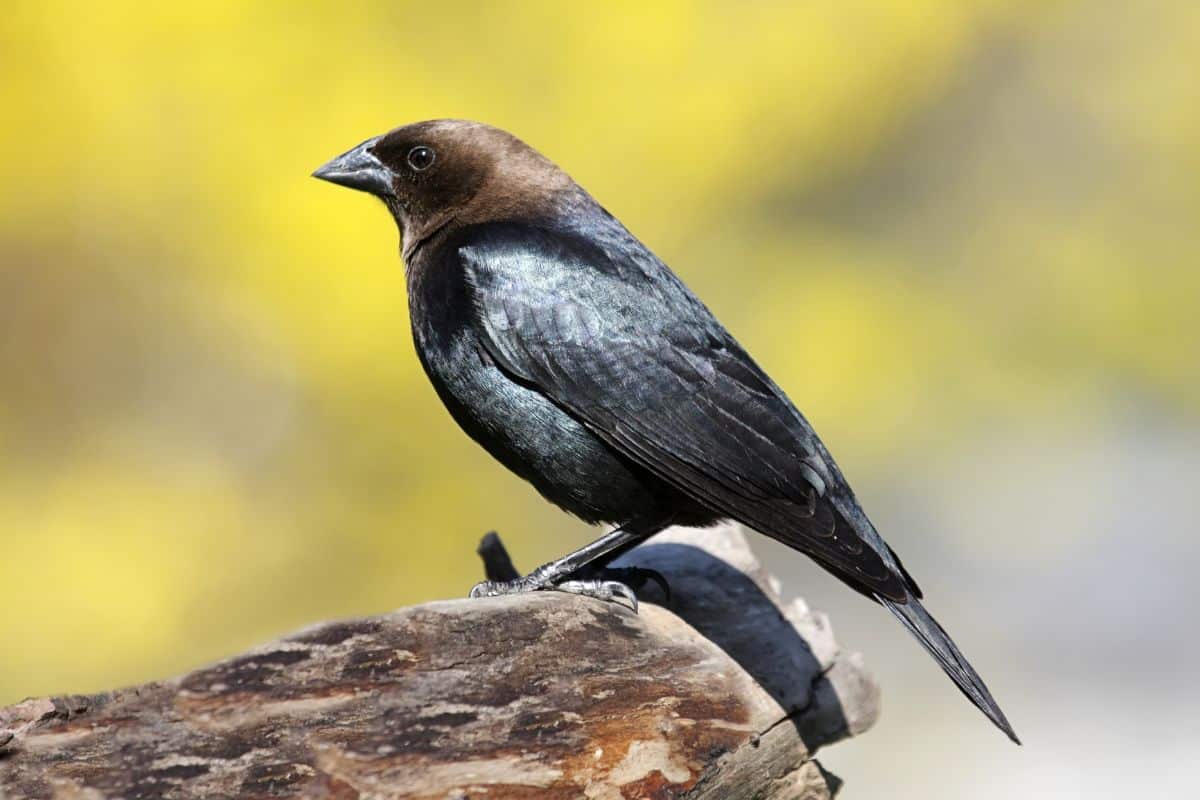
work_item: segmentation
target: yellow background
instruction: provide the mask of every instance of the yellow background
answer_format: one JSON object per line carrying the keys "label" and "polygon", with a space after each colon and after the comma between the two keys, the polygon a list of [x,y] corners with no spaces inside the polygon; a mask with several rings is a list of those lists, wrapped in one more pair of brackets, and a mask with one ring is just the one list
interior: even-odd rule
{"label": "yellow background", "polygon": [[[379,202],[309,179],[312,168],[364,139],[401,123],[444,116],[476,118],[511,130],[561,164],[683,276],[808,414],[893,543],[1032,746],[1064,737],[1038,691],[1099,714],[1112,697],[1090,660],[1067,676],[1053,663],[1093,604],[1056,617],[1083,555],[1103,552],[1114,508],[1128,510],[1121,546],[1091,591],[1116,593],[1135,608],[1164,565],[1195,564],[1197,435],[1200,412],[1200,93],[1200,3],[887,0],[707,4],[205,3],[7,3],[0,19],[0,639],[0,703],[37,693],[93,691],[182,671],[308,622],[463,594],[481,574],[472,549],[484,530],[500,529],[520,566],[530,567],[583,542],[590,532],[546,504],[461,435],[430,390],[411,349],[397,231]],[[874,786],[870,765],[901,742],[930,759],[977,754],[1006,778],[996,797],[1046,789],[1028,770],[1091,779],[1104,747],[1125,753],[1131,722],[1086,753],[1015,757],[881,613],[841,598],[841,587],[789,566],[789,586],[826,609],[885,682],[885,716],[878,729],[827,758],[854,790]],[[1136,614],[1096,656],[1136,649],[1144,620]],[[954,791],[953,779],[913,768],[914,797]],[[1170,614],[1196,594],[1162,599],[1160,642],[1177,642]],[[1138,482],[1140,457],[1176,485]],[[1030,638],[1020,620],[1048,615],[1049,634]],[[912,744],[913,727],[945,714],[950,721]],[[1140,695],[1128,701],[1130,717],[1155,729]],[[1147,558],[1137,583],[1120,571],[1127,559]],[[1017,596],[1033,609],[1016,621],[1006,610]],[[891,669],[911,658],[912,684]],[[1196,709],[1194,688],[1172,707]],[[1120,672],[1121,685],[1158,679]]]}

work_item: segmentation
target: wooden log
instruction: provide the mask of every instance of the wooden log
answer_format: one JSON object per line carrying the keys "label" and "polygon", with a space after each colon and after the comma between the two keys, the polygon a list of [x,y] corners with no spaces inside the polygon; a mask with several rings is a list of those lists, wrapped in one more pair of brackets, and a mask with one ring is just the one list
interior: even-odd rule
{"label": "wooden log", "polygon": [[[878,693],[857,655],[838,649],[827,620],[798,601],[784,605],[775,583],[753,558],[739,529],[733,526],[707,530],[670,529],[624,557],[623,562],[659,570],[671,584],[670,602],[650,583],[638,614],[618,605],[555,592],[423,604],[380,616],[321,624],[231,659],[169,680],[97,695],[31,699],[0,711],[0,798],[112,799],[179,798],[613,798],[760,798],[805,800],[831,797],[838,784],[812,757],[819,747],[865,730],[877,716]],[[512,569],[497,539],[483,551],[493,578]]]}

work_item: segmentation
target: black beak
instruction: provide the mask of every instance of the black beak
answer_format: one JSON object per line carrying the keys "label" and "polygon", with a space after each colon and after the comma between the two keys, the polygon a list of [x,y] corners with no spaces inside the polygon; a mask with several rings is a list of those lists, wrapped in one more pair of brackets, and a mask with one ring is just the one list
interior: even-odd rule
{"label": "black beak", "polygon": [[313,177],[353,189],[370,193],[380,197],[393,195],[392,174],[370,150],[380,137],[376,137],[366,141],[349,151],[331,160],[312,173]]}

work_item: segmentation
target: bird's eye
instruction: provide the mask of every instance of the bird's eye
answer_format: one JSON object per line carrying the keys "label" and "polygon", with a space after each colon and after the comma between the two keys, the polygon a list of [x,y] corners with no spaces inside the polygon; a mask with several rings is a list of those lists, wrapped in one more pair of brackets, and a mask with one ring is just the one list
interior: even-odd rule
{"label": "bird's eye", "polygon": [[415,171],[422,171],[428,168],[434,163],[436,156],[434,151],[427,146],[419,145],[411,149],[407,155],[407,161],[410,167]]}

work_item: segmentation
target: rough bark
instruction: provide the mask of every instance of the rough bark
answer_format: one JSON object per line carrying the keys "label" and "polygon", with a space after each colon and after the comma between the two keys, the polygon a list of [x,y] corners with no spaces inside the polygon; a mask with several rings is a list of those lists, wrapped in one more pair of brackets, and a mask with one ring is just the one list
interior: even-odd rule
{"label": "rough bark", "polygon": [[[670,602],[651,583],[637,615],[621,606],[559,593],[428,603],[375,617],[323,624],[179,678],[99,695],[32,699],[0,711],[0,797],[7,798],[409,798],[831,798],[838,782],[811,757],[819,747],[868,728],[877,714],[878,694],[858,656],[838,649],[827,620],[798,601],[782,605],[777,586],[752,556],[740,531],[729,527],[704,531],[670,530],[627,555],[624,562],[657,569],[671,582]],[[494,575],[512,568],[495,540],[484,557]]]}

